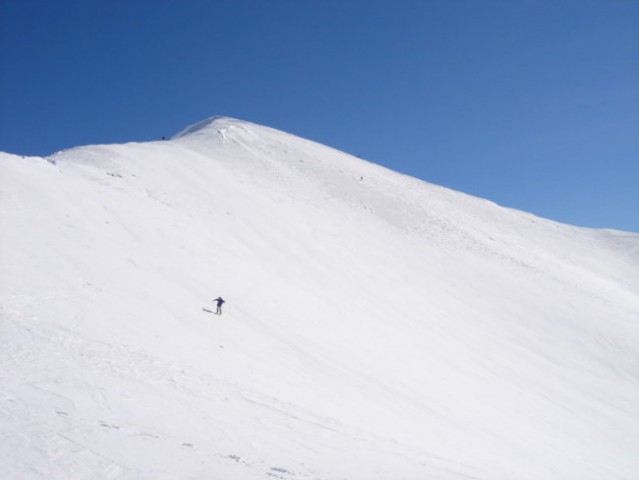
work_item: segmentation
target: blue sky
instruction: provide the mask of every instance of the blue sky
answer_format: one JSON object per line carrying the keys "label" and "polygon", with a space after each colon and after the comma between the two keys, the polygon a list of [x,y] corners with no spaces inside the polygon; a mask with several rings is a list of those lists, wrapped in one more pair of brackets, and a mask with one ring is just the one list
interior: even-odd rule
{"label": "blue sky", "polygon": [[312,0],[190,0],[99,0],[3,0],[0,4],[0,150],[23,155],[46,155],[75,145],[153,140],[174,134],[187,125],[213,115],[226,115],[271,126],[324,143],[393,169],[432,182],[556,220],[577,225],[639,231],[639,2],[634,0],[444,0],[440,1]]}

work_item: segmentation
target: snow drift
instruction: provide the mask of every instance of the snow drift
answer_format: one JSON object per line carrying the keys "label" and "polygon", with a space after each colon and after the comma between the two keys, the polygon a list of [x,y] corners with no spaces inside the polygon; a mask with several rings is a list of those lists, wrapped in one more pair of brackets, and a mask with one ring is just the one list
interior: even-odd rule
{"label": "snow drift", "polygon": [[[639,234],[571,227],[407,177],[327,147],[276,130],[229,118],[214,118],[188,128],[169,141],[80,147],[40,159],[1,154],[0,478],[13,479],[198,479],[331,479],[634,480],[639,476]],[[227,300],[223,316],[211,315],[218,294]]]}

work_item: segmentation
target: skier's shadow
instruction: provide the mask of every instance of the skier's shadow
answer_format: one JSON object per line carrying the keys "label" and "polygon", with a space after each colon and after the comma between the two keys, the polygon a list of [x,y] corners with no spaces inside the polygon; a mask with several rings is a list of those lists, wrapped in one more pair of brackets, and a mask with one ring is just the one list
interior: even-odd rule
{"label": "skier's shadow", "polygon": [[212,311],[208,309],[203,307],[202,310],[208,313],[214,314],[215,312]]}

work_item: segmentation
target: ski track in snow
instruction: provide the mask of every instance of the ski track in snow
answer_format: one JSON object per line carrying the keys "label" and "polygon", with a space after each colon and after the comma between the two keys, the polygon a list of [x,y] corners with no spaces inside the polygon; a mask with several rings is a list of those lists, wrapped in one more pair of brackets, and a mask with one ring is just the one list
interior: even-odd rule
{"label": "ski track in snow", "polygon": [[[0,209],[2,226],[0,268],[0,478],[27,480],[106,479],[190,479],[439,480],[638,479],[639,468],[639,234],[567,226],[404,176],[330,148],[268,128],[225,117],[198,122],[169,141],[80,147],[42,159],[0,154]],[[227,300],[223,316],[211,315],[211,299],[221,294]]]}

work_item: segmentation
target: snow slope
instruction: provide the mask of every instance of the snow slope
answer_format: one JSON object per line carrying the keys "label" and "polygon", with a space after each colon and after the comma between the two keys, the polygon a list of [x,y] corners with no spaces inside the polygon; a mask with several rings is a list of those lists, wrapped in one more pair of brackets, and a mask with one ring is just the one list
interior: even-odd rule
{"label": "snow slope", "polygon": [[[1,154],[0,478],[28,480],[96,479],[165,480],[339,479],[636,480],[639,476],[639,234],[594,230],[559,224],[411,178],[293,135],[234,119],[213,118],[192,126],[168,141],[80,147],[42,159]],[[213,316],[211,300],[221,294],[227,301],[223,316]]]}

